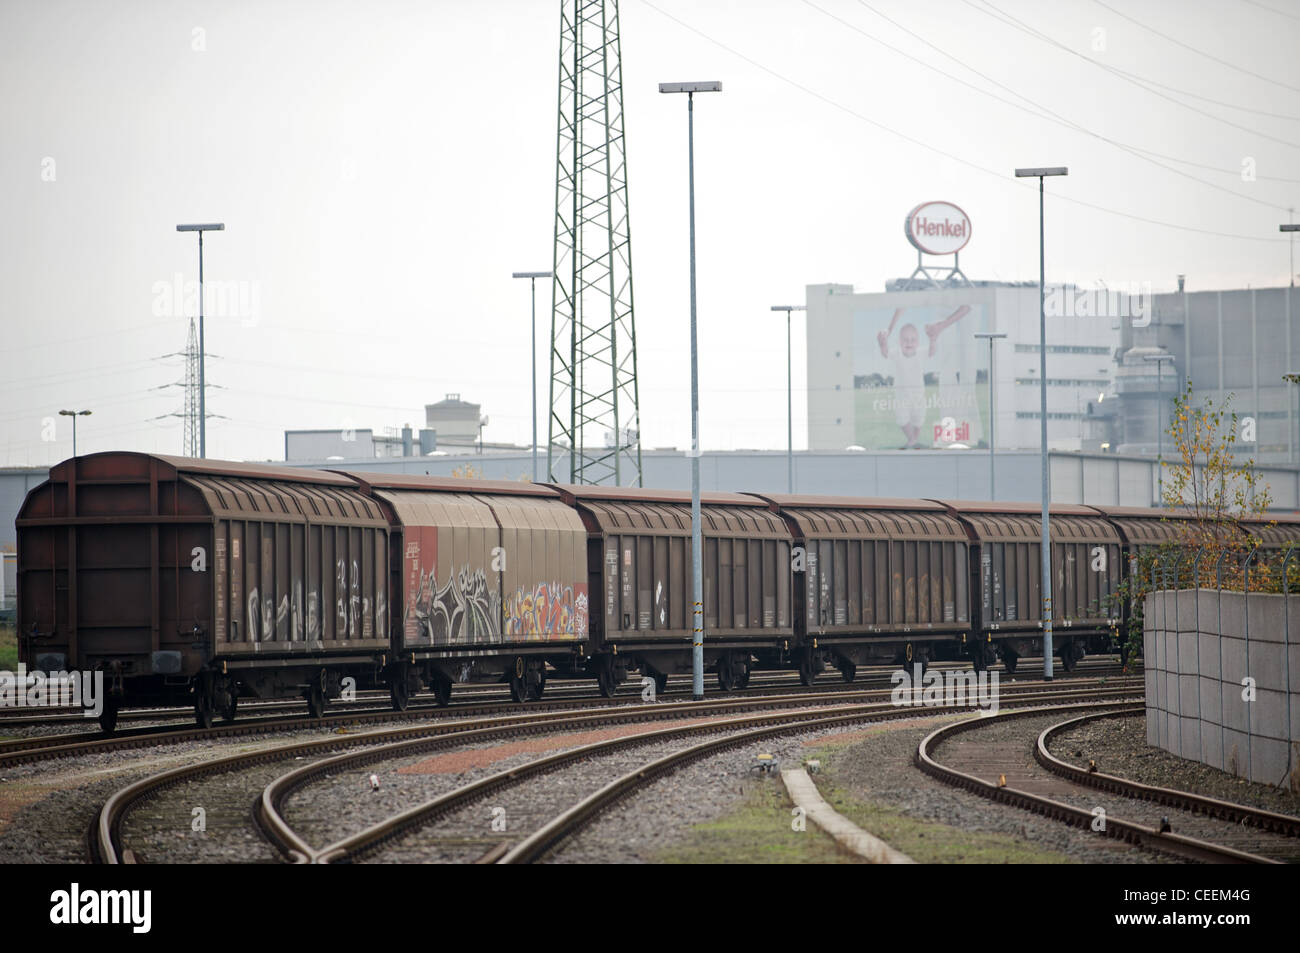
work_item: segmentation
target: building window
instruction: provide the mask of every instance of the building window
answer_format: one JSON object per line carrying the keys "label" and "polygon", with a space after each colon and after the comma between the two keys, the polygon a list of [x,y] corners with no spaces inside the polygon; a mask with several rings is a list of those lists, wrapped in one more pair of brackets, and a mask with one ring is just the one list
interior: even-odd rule
{"label": "building window", "polygon": [[[1073,345],[1047,345],[1047,353],[1090,354],[1111,354],[1111,349],[1107,347]],[[1018,344],[1014,345],[1017,353],[1040,353],[1040,346],[1035,344]]]}

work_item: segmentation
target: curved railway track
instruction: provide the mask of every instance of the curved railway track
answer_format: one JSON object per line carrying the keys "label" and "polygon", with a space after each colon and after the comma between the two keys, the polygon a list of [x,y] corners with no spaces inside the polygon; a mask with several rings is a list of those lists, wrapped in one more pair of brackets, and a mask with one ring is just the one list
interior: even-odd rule
{"label": "curved railway track", "polygon": [[[321,859],[325,853],[308,845],[283,822],[278,809],[288,795],[315,776],[346,764],[352,768],[367,762],[506,737],[604,725],[693,717],[723,716],[749,710],[784,709],[774,716],[789,730],[827,718],[851,721],[873,718],[916,717],[924,709],[895,707],[887,700],[844,706],[841,692],[829,696],[807,693],[775,698],[739,698],[701,702],[659,703],[643,706],[603,706],[597,711],[544,712],[535,710],[504,717],[462,721],[440,720],[415,726],[305,741],[226,756],[161,772],[119,790],[104,803],[89,832],[91,859],[104,863],[131,862],[137,859],[121,838],[123,818],[139,804],[174,785],[210,774],[324,754],[342,748],[368,746],[366,750],[298,766],[274,783],[275,791],[258,799],[257,822],[284,854],[296,860]],[[1061,685],[1045,692],[1043,686],[1021,685],[1003,692],[1002,704],[1028,703],[1022,699],[1058,698],[1079,688]],[[1093,689],[1114,697],[1140,692],[1140,685],[1126,684]],[[633,737],[626,742],[645,744],[648,736]],[[352,854],[331,851],[331,861]],[[698,726],[698,730],[717,731],[716,724]],[[840,702],[833,715],[823,706]],[[380,841],[398,832],[394,829],[379,836]],[[405,818],[397,827],[409,827],[411,818]],[[781,731],[778,727],[757,730]]]}
{"label": "curved railway track", "polygon": [[[1091,830],[1132,845],[1196,862],[1262,864],[1300,859],[1300,841],[1291,841],[1300,831],[1300,820],[1178,791],[1156,788],[1112,776],[1095,774],[1057,759],[1046,749],[1051,736],[1092,719],[1137,715],[1145,711],[1138,703],[1116,707],[1113,703],[1091,704],[1015,710],[987,718],[966,720],[933,731],[921,741],[914,756],[918,767],[932,777],[995,801],[1020,808],[1072,826]],[[1007,721],[1067,713],[1072,716],[1034,733],[1034,739],[1012,756],[1015,771],[1032,755],[1052,783],[1027,775],[1012,784],[1003,772],[1006,745],[994,745],[962,737]],[[1169,811],[1170,830],[1124,817],[1112,810],[1117,804],[1131,816],[1135,798],[1155,802]],[[1098,790],[1125,800],[1089,809],[1078,804],[1097,801]],[[950,751],[949,761],[962,760],[961,766],[941,762],[935,753],[946,746]],[[1249,837],[1240,835],[1240,826],[1254,822],[1255,828]]]}
{"label": "curved railway track", "polygon": [[[707,755],[784,734],[812,729],[831,728],[862,722],[917,717],[919,709],[880,703],[798,711],[784,710],[645,732],[570,748],[494,774],[431,799],[320,848],[314,848],[284,820],[283,808],[290,795],[318,777],[411,752],[405,749],[373,749],[298,768],[268,785],[256,807],[259,825],[285,856],[295,861],[333,863],[354,860],[411,831],[504,788],[519,785],[567,765],[631,748],[701,736],[722,734],[647,763],[586,798],[508,849],[504,844],[484,858],[493,862],[518,863],[539,859],[605,810],[641,785]],[[1063,695],[1062,691],[1041,691],[1041,687],[1012,696],[1009,703],[1022,704]],[[1110,696],[1130,694],[1136,689],[1102,688]],[[949,710],[969,710],[966,706]]]}
{"label": "curved railway track", "polygon": [[1089,722],[1118,717],[1136,717],[1144,712],[1123,710],[1084,715],[1048,727],[1040,733],[1034,748],[1035,759],[1046,769],[1073,782],[1132,799],[1139,799],[1238,825],[1245,825],[1265,832],[1300,838],[1300,817],[1282,814],[1179,790],[1144,784],[1125,778],[1086,769],[1057,758],[1049,752],[1051,741],[1058,735]]}

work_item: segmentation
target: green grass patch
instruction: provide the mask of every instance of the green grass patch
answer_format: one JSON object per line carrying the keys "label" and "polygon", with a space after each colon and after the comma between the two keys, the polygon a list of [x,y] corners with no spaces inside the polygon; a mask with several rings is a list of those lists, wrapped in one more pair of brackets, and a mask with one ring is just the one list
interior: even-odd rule
{"label": "green grass patch", "polygon": [[0,671],[15,671],[18,663],[18,655],[16,627],[9,625],[2,625],[0,629]]}
{"label": "green grass patch", "polygon": [[860,756],[853,751],[861,739],[846,742],[825,744],[809,756],[821,760],[821,773],[813,776],[821,794],[834,809],[868,832],[920,863],[1020,864],[1075,863],[1074,859],[1063,853],[1043,849],[1012,835],[973,831],[934,821],[909,816],[891,806],[860,801],[835,782],[837,760]]}
{"label": "green grass patch", "polygon": [[661,851],[654,860],[664,863],[755,864],[807,863],[854,863],[858,859],[838,846],[835,841],[807,821],[805,831],[792,830],[793,804],[778,776],[751,781],[743,802],[729,813],[715,820],[693,825],[686,839]]}

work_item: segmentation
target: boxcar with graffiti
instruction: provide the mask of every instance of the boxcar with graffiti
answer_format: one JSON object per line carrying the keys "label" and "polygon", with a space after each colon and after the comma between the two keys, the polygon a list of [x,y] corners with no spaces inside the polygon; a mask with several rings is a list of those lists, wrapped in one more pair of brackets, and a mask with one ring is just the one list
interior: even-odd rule
{"label": "boxcar with graffiti", "polygon": [[581,672],[588,641],[588,592],[585,530],[578,515],[553,488],[532,483],[356,473],[345,474],[384,511],[392,532],[393,591],[400,607],[392,616],[393,657],[386,671],[395,707],[405,708],[412,690],[431,686],[440,704],[448,703],[453,682],[506,679],[516,700],[538,697],[544,688],[548,663],[557,670]]}

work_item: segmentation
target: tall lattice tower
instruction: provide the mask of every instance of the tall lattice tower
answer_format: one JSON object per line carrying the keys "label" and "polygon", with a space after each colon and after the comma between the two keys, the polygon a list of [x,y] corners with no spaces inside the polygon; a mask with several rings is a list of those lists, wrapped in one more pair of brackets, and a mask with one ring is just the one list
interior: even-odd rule
{"label": "tall lattice tower", "polygon": [[183,425],[183,456],[194,458],[199,456],[200,403],[199,396],[199,352],[195,319],[190,318],[187,345],[184,353],[185,361]]}
{"label": "tall lattice tower", "polygon": [[[641,455],[621,59],[617,0],[561,0],[561,19],[550,404],[547,469],[552,481],[592,484],[641,485]],[[556,451],[568,448],[568,468],[563,467]]]}

